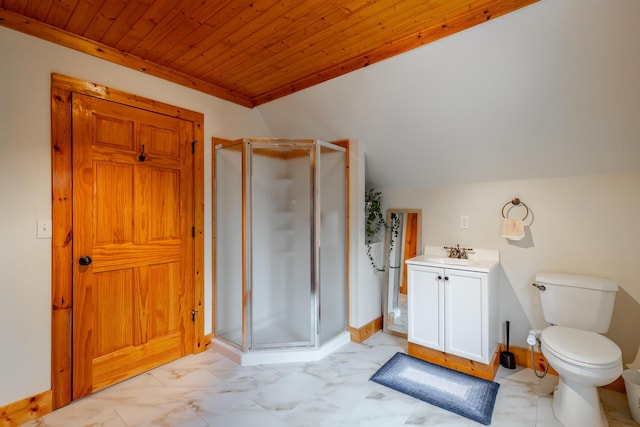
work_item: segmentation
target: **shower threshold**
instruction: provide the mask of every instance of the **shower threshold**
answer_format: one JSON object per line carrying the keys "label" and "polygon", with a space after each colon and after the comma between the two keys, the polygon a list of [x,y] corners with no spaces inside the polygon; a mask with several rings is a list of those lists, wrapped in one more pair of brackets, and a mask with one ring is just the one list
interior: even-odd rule
{"label": "shower threshold", "polygon": [[267,349],[259,349],[243,352],[236,347],[220,339],[214,338],[211,344],[212,349],[222,354],[242,366],[252,366],[264,364],[286,363],[319,361],[328,355],[332,353],[350,341],[350,332],[344,331],[318,348],[289,348]]}

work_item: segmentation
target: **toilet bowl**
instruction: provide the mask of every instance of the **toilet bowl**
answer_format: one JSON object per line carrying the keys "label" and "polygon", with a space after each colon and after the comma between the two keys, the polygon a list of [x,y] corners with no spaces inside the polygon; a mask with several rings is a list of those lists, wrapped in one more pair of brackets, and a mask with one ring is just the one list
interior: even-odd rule
{"label": "toilet bowl", "polygon": [[541,337],[541,350],[550,366],[558,372],[559,378],[559,384],[554,394],[553,405],[554,416],[566,427],[607,427],[608,423],[600,404],[597,387],[606,385],[617,379],[623,371],[621,352],[618,346],[609,339],[598,333],[560,326],[551,326],[543,330]]}
{"label": "toilet bowl", "polygon": [[615,343],[602,335],[608,331],[613,313],[618,286],[615,282],[602,278],[562,273],[543,273],[537,273],[535,286],[538,290],[545,320],[552,325],[543,330],[540,339],[542,352],[551,367],[555,369],[559,376],[559,382],[553,398],[553,411],[558,421],[566,427],[607,427],[608,423],[600,404],[597,387],[612,383],[622,372],[622,364],[621,351]]}

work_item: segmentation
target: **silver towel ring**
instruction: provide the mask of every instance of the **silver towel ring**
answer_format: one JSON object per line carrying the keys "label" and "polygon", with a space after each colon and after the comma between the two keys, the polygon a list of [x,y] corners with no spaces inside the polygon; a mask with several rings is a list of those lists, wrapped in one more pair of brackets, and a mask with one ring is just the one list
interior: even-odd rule
{"label": "silver towel ring", "polygon": [[502,208],[502,214],[503,218],[508,218],[505,214],[505,208],[509,205],[517,206],[520,205],[524,206],[526,210],[525,216],[522,219],[523,222],[528,216],[529,214],[529,209],[527,205],[523,202],[521,202],[519,198],[514,198],[509,202],[505,203],[505,204]]}

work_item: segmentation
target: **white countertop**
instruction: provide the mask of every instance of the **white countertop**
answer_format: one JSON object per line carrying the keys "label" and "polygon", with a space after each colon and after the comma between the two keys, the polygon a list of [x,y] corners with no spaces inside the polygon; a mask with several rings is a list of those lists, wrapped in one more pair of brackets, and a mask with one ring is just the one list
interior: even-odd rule
{"label": "white countertop", "polygon": [[499,255],[499,251],[495,250],[489,250],[479,249],[468,252],[468,259],[448,258],[448,251],[441,247],[425,246],[424,254],[410,259],[406,260],[407,264],[419,265],[443,268],[471,271],[488,272],[499,264],[500,260]]}

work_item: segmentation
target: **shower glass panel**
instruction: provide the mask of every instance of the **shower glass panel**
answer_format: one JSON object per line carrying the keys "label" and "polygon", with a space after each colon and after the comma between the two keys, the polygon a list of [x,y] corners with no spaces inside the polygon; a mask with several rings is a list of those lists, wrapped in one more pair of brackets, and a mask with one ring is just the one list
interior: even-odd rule
{"label": "shower glass panel", "polygon": [[346,149],[316,140],[250,139],[231,141],[214,139],[215,238],[214,242],[215,338],[234,345],[241,351],[285,349],[319,349],[323,344],[347,334],[346,172]]}
{"label": "shower glass panel", "polygon": [[256,348],[292,346],[307,346],[313,343],[313,319],[311,267],[311,250],[312,246],[311,219],[312,182],[311,167],[313,145],[251,143],[251,269],[250,292],[252,296],[251,313],[251,347]]}
{"label": "shower glass panel", "polygon": [[320,229],[316,232],[320,235],[319,244],[320,322],[319,332],[320,346],[347,328],[347,294],[344,282],[347,273],[345,264],[346,254],[346,184],[344,174],[346,167],[346,156],[344,151],[340,151],[333,146],[318,142],[317,148],[320,153],[317,168],[319,176],[319,218],[317,222]]}
{"label": "shower glass panel", "polygon": [[220,337],[239,346],[243,346],[243,326],[242,311],[236,308],[242,306],[243,302],[242,290],[243,286],[243,267],[242,216],[237,213],[242,212],[243,160],[242,144],[237,143],[232,145],[226,145],[216,151],[216,172],[215,187],[216,201],[215,205],[216,227],[215,252],[216,250],[215,278],[217,286],[215,288],[215,320],[216,336]]}

